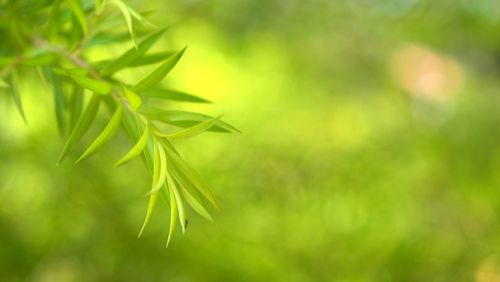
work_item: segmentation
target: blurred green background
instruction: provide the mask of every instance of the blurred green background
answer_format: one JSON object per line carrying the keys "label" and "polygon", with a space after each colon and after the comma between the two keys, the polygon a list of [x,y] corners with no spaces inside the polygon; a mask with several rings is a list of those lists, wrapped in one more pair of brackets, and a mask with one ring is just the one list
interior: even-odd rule
{"label": "blurred green background", "polygon": [[[212,225],[191,213],[189,229],[183,237],[178,229],[172,245],[164,249],[168,228],[168,211],[161,205],[141,240],[136,238],[147,207],[148,172],[139,160],[115,170],[111,165],[132,145],[122,133],[97,155],[75,166],[71,161],[55,166],[63,141],[58,135],[50,96],[25,79],[27,126],[6,97],[0,97],[0,281],[406,281],[500,281],[500,3],[496,0],[336,0],[211,0],[131,1],[141,11],[158,10],[148,17],[159,25],[172,25],[160,49],[190,46],[183,59],[164,83],[215,101],[209,105],[171,104],[173,108],[195,109],[210,114],[225,113],[225,119],[243,131],[240,135],[209,134],[178,144],[182,154],[213,188],[221,207]],[[97,51],[97,56],[117,55],[132,45],[120,46]],[[95,126],[87,141],[101,128]],[[108,115],[101,114],[102,124]]]}

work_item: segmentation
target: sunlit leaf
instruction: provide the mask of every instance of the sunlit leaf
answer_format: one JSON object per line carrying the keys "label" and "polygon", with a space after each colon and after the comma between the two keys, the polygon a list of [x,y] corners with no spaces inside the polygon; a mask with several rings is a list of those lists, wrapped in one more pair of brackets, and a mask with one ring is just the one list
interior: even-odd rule
{"label": "sunlit leaf", "polygon": [[112,89],[112,87],[109,83],[102,81],[97,80],[87,77],[73,75],[69,76],[74,80],[74,82],[87,89],[97,94],[105,95],[110,93]]}
{"label": "sunlit leaf", "polygon": [[65,112],[66,103],[65,103],[61,80],[60,80],[58,76],[52,74],[51,70],[48,67],[47,70],[49,72],[51,79],[52,83],[54,100],[56,117],[57,122],[59,131],[63,136],[64,134],[66,125],[64,116]]}
{"label": "sunlit leaf", "polygon": [[123,92],[129,104],[131,109],[135,112],[142,104],[142,100],[135,92],[131,91],[128,87],[123,84],[122,85]]}
{"label": "sunlit leaf", "polygon": [[[139,111],[151,119],[163,122],[169,124],[181,127],[190,127],[196,125],[200,123],[208,120],[212,120],[214,117],[202,114],[191,112],[186,111],[168,110],[164,110],[155,108],[145,107],[141,107]],[[208,131],[229,132],[241,132],[233,126],[221,120],[217,120],[214,126],[212,126]]]}
{"label": "sunlit leaf", "polygon": [[99,136],[95,140],[88,148],[78,160],[76,161],[77,163],[87,157],[108,142],[114,135],[120,124],[122,117],[123,107],[120,105],[118,105],[115,112],[106,126]]}
{"label": "sunlit leaf", "polygon": [[68,111],[69,109],[69,131],[72,131],[76,125],[79,118],[83,110],[83,88],[75,84],[73,84],[73,90],[70,97]]}
{"label": "sunlit leaf", "polygon": [[137,36],[133,25],[132,16],[129,8],[126,4],[119,0],[112,0],[109,2],[114,4],[119,8],[123,15],[127,24],[127,26],[129,30],[130,35],[134,44],[135,48],[137,48]]}
{"label": "sunlit leaf", "polygon": [[137,92],[145,91],[153,87],[158,83],[172,70],[183,55],[186,49],[185,48],[168,58],[158,67],[152,72],[137,83],[132,89]]}
{"label": "sunlit leaf", "polygon": [[138,156],[144,149],[146,145],[149,138],[149,127],[145,127],[145,128],[141,136],[137,142],[132,148],[129,152],[127,152],[125,156],[120,159],[113,167],[117,167],[125,163]]}
{"label": "sunlit leaf", "polygon": [[19,88],[20,84],[19,76],[16,70],[12,71],[11,79],[12,91],[10,91],[11,94],[17,109],[19,113],[25,122],[27,122],[27,121],[24,110],[20,92]]}
{"label": "sunlit leaf", "polygon": [[166,29],[163,29],[147,37],[138,44],[137,48],[132,48],[112,62],[101,70],[102,75],[108,75],[117,71],[127,66],[132,63],[138,58],[139,58],[148,51],[151,47],[162,35]]}
{"label": "sunlit leaf", "polygon": [[[152,183],[157,183],[159,177],[160,171],[160,159],[159,146],[155,140],[153,138],[153,147],[154,145],[153,154],[152,177]],[[154,193],[149,196],[151,197],[150,198],[146,214],[143,224],[139,233],[138,237],[142,237],[141,236],[150,220],[157,203],[159,195],[159,193]]]}
{"label": "sunlit leaf", "polygon": [[212,103],[205,99],[184,92],[158,87],[154,87],[152,88],[141,92],[140,95],[145,97],[149,97],[162,99],[180,101],[196,103]]}
{"label": "sunlit leaf", "polygon": [[169,171],[172,175],[175,181],[179,184],[182,194],[190,206],[200,215],[209,221],[213,221],[211,216],[202,203],[198,198],[189,191],[189,187],[191,187],[191,183],[187,182],[184,178],[180,177],[178,172],[177,172],[175,167],[172,164]]}
{"label": "sunlit leaf", "polygon": [[169,189],[170,207],[170,225],[166,247],[168,247],[172,237],[174,231],[176,226],[178,209],[177,207],[177,203],[173,189]]}
{"label": "sunlit leaf", "polygon": [[167,147],[167,154],[168,158],[172,161],[172,165],[174,165],[178,175],[183,178],[190,183],[208,200],[217,208],[217,204],[213,195],[211,191],[206,184],[202,181],[200,176],[180,158],[177,154],[173,152]]}
{"label": "sunlit leaf", "polygon": [[165,183],[167,171],[167,163],[166,154],[164,149],[158,142],[159,165],[159,170],[158,177],[155,182],[153,182],[152,188],[150,192],[147,194],[153,194],[158,192]]}
{"label": "sunlit leaf", "polygon": [[97,95],[93,95],[84,111],[80,117],[72,132],[70,136],[66,142],[59,158],[58,163],[60,163],[65,157],[73,148],[76,144],[87,131],[95,118],[98,110],[101,98]]}
{"label": "sunlit leaf", "polygon": [[222,116],[223,115],[219,115],[219,116],[214,118],[210,120],[207,120],[198,124],[183,130],[181,130],[177,132],[169,134],[159,134],[160,136],[168,138],[188,138],[196,136],[208,130],[218,122]]}
{"label": "sunlit leaf", "polygon": [[169,174],[168,173],[167,178],[169,190],[173,192],[177,206],[179,218],[181,225],[182,232],[185,233],[186,225],[187,225],[187,221],[185,213],[184,205],[176,184],[171,175]]}
{"label": "sunlit leaf", "polygon": [[88,30],[87,21],[84,13],[79,0],[65,0],[65,1],[70,9],[71,9],[78,21],[84,34],[87,34]]}

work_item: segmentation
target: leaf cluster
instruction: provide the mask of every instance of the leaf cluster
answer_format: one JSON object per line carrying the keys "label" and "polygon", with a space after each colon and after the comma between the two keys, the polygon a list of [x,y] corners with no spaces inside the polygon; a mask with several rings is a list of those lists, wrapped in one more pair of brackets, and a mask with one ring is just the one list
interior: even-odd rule
{"label": "leaf cluster", "polygon": [[[160,197],[170,209],[170,229],[167,241],[167,247],[178,224],[184,233],[188,223],[187,206],[206,219],[213,220],[205,203],[218,207],[210,189],[201,178],[184,160],[172,144],[171,140],[191,138],[208,131],[225,132],[239,132],[236,128],[222,120],[222,115],[214,117],[199,113],[153,107],[149,101],[157,99],[195,103],[210,103],[205,99],[183,92],[163,87],[160,82],[171,72],[185,54],[186,48],[153,53],[148,51],[161,39],[167,29],[158,27],[147,20],[145,16],[121,0],[97,0],[93,1],[67,0],[0,0],[0,91],[9,94],[23,119],[27,120],[19,87],[25,71],[32,69],[38,71],[43,79],[51,83],[56,122],[62,136],[66,136],[65,144],[57,162],[64,161],[93,125],[100,107],[106,107],[110,113],[107,124],[77,160],[77,163],[94,154],[112,139],[119,129],[124,130],[135,144],[116,162],[115,167],[120,166],[138,157],[142,158],[151,173],[151,187],[147,193],[149,204],[139,236],[144,232]],[[122,42],[129,37],[133,46],[115,58],[91,63],[84,55],[93,48]],[[115,76],[122,69],[154,65],[152,72],[135,82],[123,81]],[[175,130],[166,132],[160,124],[167,124]],[[126,32],[115,32],[117,26],[126,26]]]}

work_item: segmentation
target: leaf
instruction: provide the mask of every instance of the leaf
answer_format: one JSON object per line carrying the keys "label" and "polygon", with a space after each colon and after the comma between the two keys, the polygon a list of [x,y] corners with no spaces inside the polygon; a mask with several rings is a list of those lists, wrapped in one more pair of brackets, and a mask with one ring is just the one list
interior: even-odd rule
{"label": "leaf", "polygon": [[184,197],[188,203],[193,209],[193,210],[206,219],[210,221],[213,221],[213,219],[209,213],[204,206],[197,197],[192,194],[188,191],[190,190],[187,188],[192,186],[190,183],[186,182],[183,178],[179,176],[179,173],[178,173],[173,165],[170,166],[170,171],[174,178],[176,182],[180,184],[182,195],[183,193]]}
{"label": "leaf", "polygon": [[217,205],[214,197],[212,193],[206,184],[202,181],[200,176],[191,168],[175,153],[171,149],[167,147],[167,155],[171,162],[177,172],[178,176],[182,178],[189,183],[190,183],[209,201],[217,208]]}
{"label": "leaf", "polygon": [[146,126],[141,136],[137,142],[127,154],[118,161],[113,167],[117,167],[121,165],[138,156],[144,149],[146,145],[149,138],[149,128],[150,127]]}
{"label": "leaf", "polygon": [[174,195],[177,206],[179,216],[179,220],[181,224],[181,228],[183,233],[185,233],[186,224],[187,224],[183,202],[175,183],[170,174],[167,174],[168,188],[169,186],[170,191],[173,191],[173,195]]}
{"label": "leaf", "polygon": [[74,82],[87,89],[97,94],[105,95],[110,93],[112,89],[112,87],[109,83],[102,81],[97,80],[87,77],[80,76],[74,75],[70,75]]}
{"label": "leaf", "polygon": [[[160,161],[159,146],[155,140],[154,138],[153,141],[153,145],[154,149],[153,154],[152,180],[152,183],[156,183],[158,181],[160,168],[159,169],[160,163]],[[145,228],[149,222],[156,205],[158,199],[159,193],[154,193],[152,194],[151,194],[149,202],[148,207],[144,221],[140,231],[138,237],[141,237],[142,234],[145,229]]]}
{"label": "leaf", "polygon": [[[151,119],[163,122],[169,124],[181,127],[190,127],[198,124],[205,121],[214,119],[213,117],[206,115],[198,113],[185,111],[169,110],[164,110],[155,108],[147,107],[141,107],[139,111]],[[236,128],[229,124],[219,119],[208,131],[229,132],[241,132]]]}
{"label": "leaf", "polygon": [[0,78],[0,88],[10,88],[10,85],[4,80]]}
{"label": "leaf", "polygon": [[178,208],[177,207],[177,202],[175,198],[175,193],[174,195],[173,189],[169,189],[170,207],[170,226],[166,246],[167,248],[171,240],[176,225]]}
{"label": "leaf", "polygon": [[65,0],[65,1],[76,17],[79,23],[84,34],[87,34],[88,31],[87,22],[85,15],[79,1],[77,0]]}
{"label": "leaf", "polygon": [[159,170],[158,177],[156,181],[157,182],[153,182],[152,188],[148,195],[150,195],[158,192],[165,183],[166,176],[167,172],[167,163],[166,154],[164,148],[157,143],[158,144],[159,162]]}
{"label": "leaf", "polygon": [[123,110],[123,106],[118,105],[114,113],[109,122],[102,132],[88,148],[83,154],[76,162],[77,163],[87,157],[108,142],[114,135],[120,124],[122,117]]}
{"label": "leaf", "polygon": [[69,131],[72,131],[76,125],[81,114],[83,110],[83,88],[80,87],[75,84],[73,84],[73,89],[69,102]]}
{"label": "leaf", "polygon": [[123,84],[122,85],[123,92],[129,104],[131,109],[135,112],[136,112],[138,108],[142,105],[142,100],[135,92],[131,91],[128,87]]}
{"label": "leaf", "polygon": [[52,75],[52,73],[48,67],[47,69],[50,74],[50,75],[52,82],[54,98],[55,110],[58,127],[61,136],[64,135],[65,129],[65,119],[64,121],[65,105],[64,96],[61,82],[58,76],[56,76]]}
{"label": "leaf", "polygon": [[137,83],[132,89],[137,92],[145,91],[153,87],[159,82],[172,70],[183,55],[187,47],[185,47],[180,51],[169,57],[157,68],[147,76]]}
{"label": "leaf", "polygon": [[188,138],[193,137],[202,133],[208,130],[218,122],[222,116],[223,115],[219,115],[219,116],[214,118],[210,120],[207,120],[198,124],[183,130],[170,134],[160,134],[160,136],[168,138]]}
{"label": "leaf", "polygon": [[150,54],[145,55],[138,57],[129,64],[129,67],[138,67],[152,64],[157,63],[164,60],[169,57],[170,57],[175,54],[175,52],[169,51],[164,51],[166,52],[161,52]]}
{"label": "leaf", "polygon": [[81,115],[70,136],[66,142],[62,152],[59,158],[58,163],[62,162],[65,157],[73,148],[78,140],[86,133],[95,117],[97,113],[101,98],[97,95],[93,95],[86,108],[82,115]]}
{"label": "leaf", "polygon": [[141,96],[170,100],[190,102],[197,103],[211,103],[211,102],[205,99],[186,93],[174,90],[161,88],[157,87],[155,87],[148,90],[141,92]]}
{"label": "leaf", "polygon": [[13,70],[12,73],[11,79],[12,91],[10,92],[19,113],[23,119],[26,124],[28,122],[27,121],[24,110],[21,97],[20,95],[19,86],[20,83],[18,74],[16,70]]}
{"label": "leaf", "polygon": [[201,216],[210,221],[213,222],[213,219],[209,213],[203,205],[204,204],[201,204],[199,200],[191,194],[190,194],[188,190],[183,187],[181,187],[182,195],[183,193],[184,197],[188,203],[193,209],[193,210]]}
{"label": "leaf", "polygon": [[115,4],[121,11],[124,17],[127,24],[128,29],[133,42],[136,49],[138,48],[137,43],[137,37],[136,32],[133,26],[133,23],[131,14],[129,8],[126,4],[119,0],[112,0],[111,3]]}
{"label": "leaf", "polygon": [[20,62],[24,65],[29,66],[35,66],[46,65],[50,64],[54,61],[56,57],[53,53],[40,53],[42,54],[37,54],[32,56],[28,56]]}
{"label": "leaf", "polygon": [[147,37],[138,44],[137,48],[132,48],[130,49],[108,65],[102,69],[101,73],[104,75],[108,75],[117,71],[127,66],[133,62],[138,58],[139,58],[148,51],[151,47],[161,36],[167,29],[163,29]]}

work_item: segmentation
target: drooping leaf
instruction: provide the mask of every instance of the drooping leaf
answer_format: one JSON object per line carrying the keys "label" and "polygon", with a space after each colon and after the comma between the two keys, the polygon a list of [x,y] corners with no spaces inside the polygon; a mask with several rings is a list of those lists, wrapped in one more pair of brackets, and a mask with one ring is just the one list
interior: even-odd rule
{"label": "drooping leaf", "polygon": [[135,48],[137,48],[137,38],[136,31],[135,31],[132,19],[132,15],[131,15],[129,7],[126,4],[119,0],[111,0],[110,3],[112,3],[116,5],[120,10],[124,17],[128,27],[130,35],[134,44]]}
{"label": "drooping leaf", "polygon": [[132,89],[137,92],[141,92],[149,89],[153,87],[158,83],[172,70],[183,55],[187,47],[185,47],[180,51],[169,57],[158,67],[152,72],[137,83]]}
{"label": "drooping leaf", "polygon": [[171,190],[169,186],[170,209],[170,225],[166,247],[168,247],[172,237],[174,231],[176,226],[178,209],[177,206],[177,202],[172,188]]}
{"label": "drooping leaf", "polygon": [[87,21],[84,13],[79,0],[65,0],[68,6],[72,11],[77,19],[84,34],[87,34],[88,30]]}
{"label": "drooping leaf", "polygon": [[19,87],[20,83],[19,76],[16,70],[12,71],[11,79],[12,91],[10,91],[11,94],[18,111],[22,118],[23,118],[24,122],[28,122],[27,121],[24,110],[20,92]]}
{"label": "drooping leaf", "polygon": [[129,104],[131,109],[135,112],[142,104],[142,100],[135,92],[131,91],[128,87],[123,84],[122,85],[123,92]]}
{"label": "drooping leaf", "polygon": [[214,118],[210,120],[207,120],[191,127],[179,131],[174,133],[168,134],[160,134],[160,136],[168,138],[188,138],[196,136],[208,130],[218,122],[222,116],[223,115],[219,115],[219,116]]}
{"label": "drooping leaf", "polygon": [[116,163],[113,167],[117,167],[121,165],[138,156],[144,149],[148,141],[149,137],[149,128],[150,127],[146,126],[141,136],[135,145],[133,146],[131,150],[127,152],[125,156],[123,157],[118,161]]}
{"label": "drooping leaf", "polygon": [[164,149],[158,142],[159,165],[159,170],[158,177],[155,182],[153,182],[151,191],[147,194],[150,195],[158,192],[165,183],[167,171],[167,163],[166,154]]}
{"label": "drooping leaf", "polygon": [[[153,155],[152,178],[152,183],[156,183],[158,180],[160,172],[160,159],[159,146],[155,140],[153,139]],[[143,224],[139,233],[138,237],[141,237],[142,234],[150,220],[156,205],[159,195],[159,193],[154,193],[149,196],[151,197],[150,198],[146,214]]]}
{"label": "drooping leaf", "polygon": [[161,52],[150,54],[148,54],[138,57],[129,64],[128,67],[138,67],[157,63],[163,61],[168,58],[175,54],[175,52],[171,51],[164,51],[166,52]]}
{"label": "drooping leaf", "polygon": [[132,63],[138,58],[139,58],[148,51],[151,47],[161,36],[167,29],[163,29],[147,37],[138,44],[137,48],[132,48],[130,49],[115,60],[111,62],[100,71],[104,75],[108,75],[113,73],[127,66]]}
{"label": "drooping leaf", "polygon": [[167,178],[169,190],[173,192],[177,206],[179,218],[181,225],[182,232],[185,233],[185,232],[187,221],[183,202],[175,182],[170,174],[167,174]]}
{"label": "drooping leaf", "polygon": [[59,164],[65,157],[73,148],[81,137],[86,133],[95,117],[97,113],[101,98],[97,95],[93,95],[84,111],[80,117],[71,134],[64,146],[58,161]]}
{"label": "drooping leaf", "polygon": [[110,93],[112,89],[112,87],[109,83],[102,81],[97,80],[87,77],[80,76],[74,75],[70,75],[74,82],[87,89],[97,94],[105,95]]}
{"label": "drooping leaf", "polygon": [[194,95],[179,91],[168,89],[157,87],[155,87],[148,90],[144,91],[140,93],[141,96],[148,97],[164,99],[169,100],[182,101],[196,103],[212,103],[207,100]]}
{"label": "drooping leaf", "polygon": [[202,181],[200,176],[180,158],[177,154],[172,151],[167,147],[167,156],[171,161],[171,165],[175,166],[175,170],[177,171],[177,175],[182,178],[189,183],[190,183],[209,201],[217,208],[217,204],[213,195],[211,191],[206,184]]}
{"label": "drooping leaf", "polygon": [[202,203],[197,197],[194,193],[190,192],[192,185],[183,178],[179,176],[179,174],[176,169],[172,164],[169,171],[172,175],[174,179],[179,185],[182,194],[190,206],[200,215],[209,221],[213,221],[211,216]]}
{"label": "drooping leaf", "polygon": [[58,76],[52,75],[52,73],[49,68],[46,68],[49,73],[52,80],[53,92],[55,108],[56,118],[58,126],[59,131],[62,137],[62,135],[64,135],[66,125],[64,116],[65,112],[66,103],[65,103],[61,80],[60,80]]}
{"label": "drooping leaf", "polygon": [[120,103],[117,107],[113,115],[108,123],[104,129],[101,133],[76,162],[79,162],[90,155],[109,141],[114,135],[120,124],[122,118],[123,108]]}
{"label": "drooping leaf", "polygon": [[83,110],[83,88],[75,84],[73,84],[73,88],[70,99],[69,100],[69,108],[68,106],[69,114],[69,133],[73,130],[76,125],[79,118]]}
{"label": "drooping leaf", "polygon": [[[169,124],[181,127],[190,127],[196,125],[200,123],[208,120],[212,120],[214,117],[198,113],[185,111],[171,110],[164,110],[156,108],[146,107],[143,106],[138,110],[149,118],[155,120]],[[209,128],[209,131],[225,132],[240,132],[237,128],[221,120],[217,120],[217,121],[213,127]]]}

